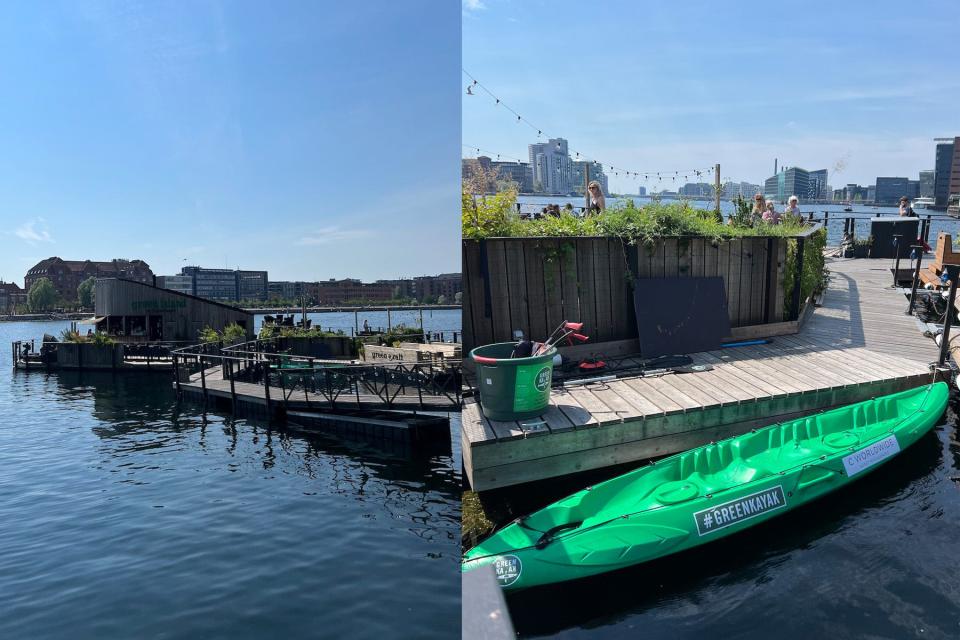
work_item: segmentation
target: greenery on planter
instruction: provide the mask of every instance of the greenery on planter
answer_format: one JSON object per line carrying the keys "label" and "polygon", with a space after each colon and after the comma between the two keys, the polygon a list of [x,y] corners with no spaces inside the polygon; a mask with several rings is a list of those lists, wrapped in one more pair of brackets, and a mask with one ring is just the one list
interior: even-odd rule
{"label": "greenery on planter", "polygon": [[80,343],[87,343],[102,346],[111,345],[115,344],[115,340],[105,333],[95,333],[90,336],[87,336],[75,331],[68,329],[64,329],[60,335],[61,342]]}
{"label": "greenery on planter", "polygon": [[226,345],[237,344],[245,341],[247,336],[246,330],[237,323],[232,323],[225,326],[221,332],[206,325],[199,333],[198,337],[202,343],[209,343],[222,342]]}
{"label": "greenery on planter", "polygon": [[478,239],[496,237],[542,237],[609,236],[619,237],[631,243],[650,243],[662,237],[687,235],[711,238],[720,241],[724,239],[755,236],[776,237],[795,236],[806,228],[802,220],[794,219],[775,225],[754,220],[746,209],[749,205],[740,199],[732,224],[725,224],[717,220],[715,211],[697,208],[687,201],[666,203],[655,201],[640,207],[630,200],[610,208],[600,214],[582,218],[565,211],[558,217],[549,216],[537,219],[523,220],[516,213],[516,192],[512,190],[504,191],[492,196],[474,196],[465,185],[463,192],[463,234],[465,238]]}
{"label": "greenery on planter", "polygon": [[380,337],[382,344],[389,346],[396,346],[401,342],[420,341],[424,330],[420,327],[407,326],[402,323],[394,326]]}
{"label": "greenery on planter", "polygon": [[[801,290],[800,301],[801,307],[808,298],[822,291],[826,288],[829,278],[829,271],[826,267],[823,249],[826,245],[826,229],[821,229],[807,237],[804,243],[803,266],[801,277]],[[794,240],[788,240],[786,257],[783,274],[784,306],[784,320],[791,317],[795,278],[798,242]]]}

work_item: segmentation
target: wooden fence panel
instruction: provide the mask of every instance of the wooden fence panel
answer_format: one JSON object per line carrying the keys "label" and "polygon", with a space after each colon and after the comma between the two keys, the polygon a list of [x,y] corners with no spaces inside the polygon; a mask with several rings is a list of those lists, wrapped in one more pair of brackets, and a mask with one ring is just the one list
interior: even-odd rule
{"label": "wooden fence panel", "polygon": [[723,276],[732,328],[783,321],[783,286],[786,239],[748,238],[716,242],[703,238],[665,238],[652,245],[629,245],[617,238],[518,238],[463,242],[463,269],[465,284],[463,315],[464,346],[468,349],[479,344],[511,340],[513,329],[520,329],[533,339],[540,339],[565,320],[585,322],[585,330],[595,343],[636,338],[632,285],[628,280],[628,261],[636,260],[634,276],[642,278]]}

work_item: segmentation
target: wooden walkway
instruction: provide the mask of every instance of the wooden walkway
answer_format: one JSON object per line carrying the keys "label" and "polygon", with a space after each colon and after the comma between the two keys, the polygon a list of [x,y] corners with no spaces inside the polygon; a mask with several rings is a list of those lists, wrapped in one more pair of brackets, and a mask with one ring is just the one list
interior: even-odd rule
{"label": "wooden walkway", "polygon": [[[285,407],[289,409],[319,409],[417,411],[458,411],[455,400],[445,396],[424,394],[419,396],[416,387],[394,395],[389,402],[375,393],[359,392],[355,389],[345,390],[332,401],[322,394],[309,392],[302,389],[284,391],[280,386],[270,385],[270,404],[274,407]],[[263,385],[247,382],[234,381],[232,393],[230,379],[224,379],[222,368],[218,365],[205,369],[203,382],[199,373],[191,374],[189,381],[181,381],[180,388],[183,393],[202,399],[205,393],[210,397],[231,400],[235,394],[238,402],[267,406],[266,390]]]}
{"label": "wooden walkway", "polygon": [[467,476],[475,490],[485,490],[670,454],[776,422],[924,384],[931,380],[930,364],[936,360],[938,351],[934,341],[922,335],[922,324],[904,313],[908,304],[903,292],[892,288],[891,260],[827,260],[832,276],[821,307],[815,309],[798,334],[775,337],[773,343],[692,354],[695,362],[713,365],[713,371],[649,378],[625,377],[613,381],[553,390],[549,411],[539,418],[522,422],[500,422],[484,419],[475,403],[466,404],[463,411],[462,442]]}

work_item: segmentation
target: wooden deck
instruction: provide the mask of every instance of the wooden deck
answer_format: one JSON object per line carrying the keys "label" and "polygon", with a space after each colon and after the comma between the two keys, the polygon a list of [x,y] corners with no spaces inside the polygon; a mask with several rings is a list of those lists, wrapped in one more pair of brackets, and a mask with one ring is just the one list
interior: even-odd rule
{"label": "wooden deck", "polygon": [[549,411],[539,418],[522,422],[498,422],[485,419],[474,402],[463,409],[462,440],[466,472],[473,488],[480,491],[671,454],[775,422],[925,384],[931,380],[930,364],[936,360],[938,351],[934,341],[922,335],[922,323],[904,313],[908,302],[903,292],[891,288],[891,260],[827,260],[832,276],[821,307],[816,308],[797,334],[776,337],[771,344],[743,347],[693,354],[695,362],[713,365],[713,371],[650,378],[630,377],[553,391]]}
{"label": "wooden deck", "polygon": [[[416,411],[456,411],[455,401],[445,396],[427,395],[419,396],[415,387],[393,397],[389,403],[375,393],[360,393],[345,391],[332,402],[322,394],[295,390],[284,390],[277,386],[270,386],[270,403],[274,408],[283,407],[290,409],[320,409]],[[263,385],[246,382],[234,381],[232,392],[230,379],[224,379],[222,368],[218,365],[205,369],[203,382],[199,373],[192,374],[188,381],[181,381],[180,392],[202,399],[205,393],[208,397],[225,399],[231,401],[235,394],[238,402],[267,406],[266,390]]]}

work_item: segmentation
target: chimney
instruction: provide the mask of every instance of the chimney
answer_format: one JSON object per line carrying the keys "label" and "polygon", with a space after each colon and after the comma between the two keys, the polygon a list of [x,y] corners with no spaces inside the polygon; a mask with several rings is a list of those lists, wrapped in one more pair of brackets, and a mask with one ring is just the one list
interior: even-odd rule
{"label": "chimney", "polygon": [[778,174],[777,173],[777,169],[778,161],[775,157],[774,170],[774,175]]}

